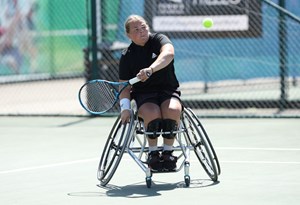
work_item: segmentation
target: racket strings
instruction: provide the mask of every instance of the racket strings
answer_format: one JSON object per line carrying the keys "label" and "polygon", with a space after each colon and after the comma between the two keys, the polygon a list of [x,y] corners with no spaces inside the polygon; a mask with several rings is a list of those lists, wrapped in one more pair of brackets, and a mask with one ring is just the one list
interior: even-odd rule
{"label": "racket strings", "polygon": [[98,83],[93,83],[87,84],[83,90],[81,92],[81,99],[85,99],[84,101],[85,107],[94,112],[101,112],[106,111],[113,107],[116,101],[116,95],[117,91],[116,90],[113,86],[108,83],[104,82],[96,82]]}

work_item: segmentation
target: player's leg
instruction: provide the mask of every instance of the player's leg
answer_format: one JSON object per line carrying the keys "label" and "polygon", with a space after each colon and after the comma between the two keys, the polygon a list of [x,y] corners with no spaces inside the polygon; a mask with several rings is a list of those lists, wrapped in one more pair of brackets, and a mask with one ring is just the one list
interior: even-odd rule
{"label": "player's leg", "polygon": [[139,116],[143,119],[145,127],[147,132],[153,132],[153,134],[151,134],[147,135],[148,142],[149,146],[149,152],[147,162],[149,167],[154,171],[160,171],[162,168],[161,158],[157,145],[158,139],[157,139],[159,135],[155,133],[161,131],[161,116],[160,107],[154,103],[150,102],[146,102],[139,107]]}
{"label": "player's leg", "polygon": [[162,128],[163,132],[170,132],[169,134],[165,134],[163,135],[164,141],[164,149],[162,153],[163,164],[163,168],[168,171],[171,171],[176,169],[176,165],[177,159],[178,158],[173,155],[173,146],[175,139],[175,135],[177,135],[171,132],[176,131],[177,131],[179,126],[182,107],[181,103],[179,99],[174,97],[171,97],[171,98],[164,101],[161,105],[161,110],[163,119],[162,124]]}

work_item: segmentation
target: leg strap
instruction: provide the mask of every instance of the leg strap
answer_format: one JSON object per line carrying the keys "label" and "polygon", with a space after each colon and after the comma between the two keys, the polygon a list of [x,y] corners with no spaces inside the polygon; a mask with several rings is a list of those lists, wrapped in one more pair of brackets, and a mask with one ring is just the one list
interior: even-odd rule
{"label": "leg strap", "polygon": [[161,130],[161,128],[162,120],[158,118],[149,122],[147,128],[147,132],[153,132],[153,134],[149,134],[148,137],[151,139],[155,139],[160,135],[156,134],[156,132],[160,132]]}
{"label": "leg strap", "polygon": [[178,125],[176,121],[171,119],[164,119],[162,122],[162,128],[163,132],[170,132],[170,134],[164,134],[162,135],[164,138],[171,139],[175,137],[176,136],[176,132],[175,135],[173,132],[178,130]]}

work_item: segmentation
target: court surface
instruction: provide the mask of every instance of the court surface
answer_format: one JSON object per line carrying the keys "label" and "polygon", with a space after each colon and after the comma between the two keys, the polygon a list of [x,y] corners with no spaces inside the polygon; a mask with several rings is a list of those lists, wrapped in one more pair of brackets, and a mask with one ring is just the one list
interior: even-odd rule
{"label": "court surface", "polygon": [[101,151],[115,118],[111,117],[98,118],[54,117],[0,117],[0,204],[7,205],[71,205],[128,204],[132,205],[139,204],[196,204],[215,205],[219,204],[242,205],[252,204],[259,205],[295,205],[300,203],[300,119],[205,119],[201,120],[207,131],[218,155],[221,166],[221,173],[218,184],[211,182],[192,152],[190,176],[191,176],[191,184],[189,188],[185,187],[183,180],[183,171],[175,173],[161,174],[155,174],[152,178],[154,183],[150,189],[146,187],[144,173],[126,153],[114,176],[107,187],[98,187],[96,172]]}

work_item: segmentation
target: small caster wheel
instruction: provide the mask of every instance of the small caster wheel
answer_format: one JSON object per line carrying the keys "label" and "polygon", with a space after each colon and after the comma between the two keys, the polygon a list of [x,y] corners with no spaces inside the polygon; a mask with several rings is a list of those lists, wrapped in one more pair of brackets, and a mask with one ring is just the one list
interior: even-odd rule
{"label": "small caster wheel", "polygon": [[147,188],[151,188],[152,182],[151,177],[146,177],[146,182]]}
{"label": "small caster wheel", "polygon": [[190,186],[190,176],[188,175],[187,174],[184,178],[184,180],[187,188],[188,187]]}

